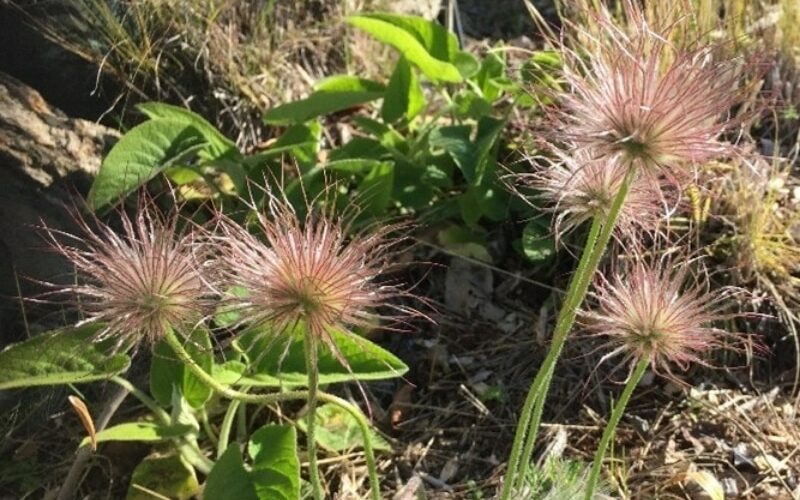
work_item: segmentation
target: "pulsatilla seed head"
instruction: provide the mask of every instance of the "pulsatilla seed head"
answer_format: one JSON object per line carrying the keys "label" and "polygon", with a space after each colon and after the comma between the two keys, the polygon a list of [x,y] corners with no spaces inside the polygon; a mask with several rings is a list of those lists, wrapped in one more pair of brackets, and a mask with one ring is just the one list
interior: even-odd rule
{"label": "pulsatilla seed head", "polygon": [[297,324],[305,324],[306,332],[327,345],[338,358],[339,352],[332,340],[331,329],[374,325],[379,316],[375,312],[375,307],[388,306],[387,299],[402,293],[396,285],[379,283],[378,278],[386,269],[398,240],[385,238],[395,227],[387,226],[349,235],[347,222],[326,214],[316,213],[309,207],[308,215],[301,219],[287,201],[268,191],[266,212],[257,210],[257,231],[253,233],[224,215],[220,215],[217,234],[220,245],[218,284],[223,290],[239,285],[249,292],[244,296],[229,296],[226,301],[232,310],[239,310],[245,323],[269,325],[278,334],[291,329]]}
{"label": "pulsatilla seed head", "polygon": [[[515,174],[516,181],[535,190],[540,200],[544,202],[549,210],[556,214],[554,220],[554,232],[559,236],[574,229],[586,221],[597,217],[606,218],[626,176],[628,167],[613,159],[595,158],[590,151],[578,149],[571,154],[565,154],[553,148],[557,160],[534,174]],[[627,234],[636,229],[655,230],[661,217],[662,207],[665,197],[657,179],[641,172],[635,172],[616,225],[617,233]]]}
{"label": "pulsatilla seed head", "polygon": [[146,198],[142,197],[134,218],[120,211],[121,233],[116,232],[108,225],[95,219],[91,224],[81,217],[76,218],[82,230],[80,235],[72,235],[45,228],[45,232],[56,250],[67,258],[74,266],[78,275],[77,284],[69,286],[54,286],[56,293],[69,292],[85,317],[83,323],[91,322],[103,325],[97,340],[114,337],[122,343],[153,343],[161,339],[170,328],[183,336],[204,318],[209,302],[209,291],[201,275],[195,255],[198,250],[191,233],[177,234],[177,215],[162,216]]}
{"label": "pulsatilla seed head", "polygon": [[648,357],[654,371],[672,377],[672,364],[684,371],[694,363],[705,364],[701,357],[706,351],[723,345],[722,340],[729,334],[713,326],[714,322],[724,318],[721,312],[722,295],[706,291],[690,279],[688,264],[668,260],[650,264],[638,258],[625,273],[616,274],[610,278],[600,275],[592,296],[596,303],[596,308],[581,314],[581,321],[588,332],[604,337],[611,350],[603,359],[620,355],[624,357],[623,365]]}
{"label": "pulsatilla seed head", "polygon": [[593,14],[601,33],[586,33],[579,27],[573,27],[584,45],[573,49],[564,46],[564,77],[571,90],[561,97],[562,108],[553,115],[557,134],[606,157],[615,158],[631,166],[678,173],[685,162],[700,162],[724,153],[729,148],[717,139],[730,124],[725,114],[746,95],[740,83],[745,69],[756,64],[719,56],[717,48],[700,42],[680,46],[670,40],[670,34],[675,25],[655,26],[648,24],[637,2],[625,1],[625,8],[629,26],[620,26],[606,10]]}

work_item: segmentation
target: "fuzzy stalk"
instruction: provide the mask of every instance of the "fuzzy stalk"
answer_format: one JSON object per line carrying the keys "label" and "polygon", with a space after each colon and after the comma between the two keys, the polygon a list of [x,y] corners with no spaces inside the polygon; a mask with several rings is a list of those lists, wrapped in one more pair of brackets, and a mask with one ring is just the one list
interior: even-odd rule
{"label": "fuzzy stalk", "polygon": [[[171,421],[170,416],[150,397],[127,380],[117,376],[113,376],[110,380],[116,384],[126,389],[152,412],[161,425],[170,425]],[[210,460],[197,448],[196,443],[192,443],[184,437],[180,437],[175,439],[178,451],[189,463],[202,473],[207,475],[213,466],[213,462]]]}
{"label": "fuzzy stalk", "polygon": [[219,459],[227,449],[229,442],[232,426],[241,402],[237,400],[232,400],[225,412],[219,433],[219,438],[217,448],[217,458]]}
{"label": "fuzzy stalk", "polygon": [[624,412],[633,392],[643,376],[650,363],[648,357],[641,357],[637,363],[619,399],[615,405],[608,423],[606,426],[600,442],[595,454],[593,463],[586,487],[585,500],[593,500],[593,496],[597,485],[605,453],[611,440],[614,436],[619,422]]}
{"label": "fuzzy stalk", "polygon": [[307,405],[308,409],[307,418],[307,428],[306,432],[307,442],[307,449],[309,464],[309,476],[312,487],[312,494],[316,500],[321,500],[323,490],[320,478],[318,464],[316,443],[315,439],[317,399],[318,392],[319,378],[317,362],[317,346],[313,335],[305,335],[304,348],[306,369],[308,377],[308,394]]}
{"label": "fuzzy stalk", "polygon": [[573,326],[577,313],[588,291],[589,284],[609,243],[626,198],[630,185],[634,178],[635,170],[630,167],[605,219],[598,217],[594,218],[578,267],[570,282],[566,296],[558,316],[550,349],[528,392],[519,420],[508,464],[508,469],[500,496],[500,500],[509,500],[514,489],[520,485],[527,473],[528,465],[538,432],[553,373],[567,337]]}
{"label": "fuzzy stalk", "polygon": [[[164,338],[179,358],[192,373],[202,382],[213,390],[229,399],[242,402],[262,405],[271,404],[295,400],[307,400],[310,392],[302,390],[267,394],[249,394],[228,387],[218,382],[197,363],[185,349],[175,333],[169,330]],[[334,404],[349,413],[356,421],[362,435],[365,459],[367,466],[372,498],[376,500],[380,500],[380,488],[378,475],[369,423],[363,413],[355,406],[340,397],[320,391],[316,397],[319,402]]]}

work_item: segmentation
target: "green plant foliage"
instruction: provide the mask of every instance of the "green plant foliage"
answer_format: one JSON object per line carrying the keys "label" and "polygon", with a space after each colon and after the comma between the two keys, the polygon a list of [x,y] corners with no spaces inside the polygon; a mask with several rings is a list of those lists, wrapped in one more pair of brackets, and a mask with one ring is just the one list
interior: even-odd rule
{"label": "green plant foliage", "polygon": [[253,433],[248,444],[248,453],[252,461],[251,475],[257,495],[260,499],[291,500],[300,498],[300,463],[297,453],[297,439],[295,427],[286,425],[265,425]]}
{"label": "green plant foliage", "polygon": [[231,444],[219,459],[210,473],[204,489],[204,498],[223,500],[294,500],[300,498],[300,466],[296,446],[296,433],[293,427],[280,425],[267,425],[254,432],[247,446],[252,463],[250,469],[246,466],[238,444]]}
{"label": "green plant foliage", "polygon": [[[249,359],[250,370],[246,372],[236,372],[245,365],[226,363],[223,370],[218,368],[214,371],[221,382],[245,386],[279,387],[284,386],[304,386],[307,382],[303,346],[303,332],[298,330],[292,337],[287,350],[286,344],[289,338],[276,339],[268,328],[262,327],[244,333],[236,340]],[[399,358],[368,340],[351,333],[333,330],[331,335],[339,350],[341,355],[349,363],[349,370],[340,363],[338,359],[323,346],[320,350],[318,365],[320,384],[326,384],[357,380],[379,380],[399,377],[407,372],[408,368]]]}
{"label": "green plant foliage", "polygon": [[203,137],[207,144],[205,152],[207,159],[216,159],[227,155],[231,155],[237,158],[241,156],[234,142],[227,138],[205,119],[199,115],[183,108],[162,103],[154,102],[138,104],[136,108],[153,121],[165,120],[175,122],[180,122],[192,127]]}
{"label": "green plant foliage", "polygon": [[89,193],[88,200],[93,209],[100,210],[120,201],[127,195],[162,172],[166,168],[179,163],[192,154],[196,154],[208,144],[195,127],[179,120],[165,119],[144,122],[123,135],[102,162],[100,169]]}
{"label": "green plant foliage", "polygon": [[97,325],[87,325],[79,327],[62,329],[38,335],[26,341],[11,345],[0,353],[0,389],[6,389],[35,386],[86,383],[99,380],[103,380],[126,371],[130,363],[130,358],[124,353],[111,354],[101,345],[92,342],[92,337],[102,328]]}
{"label": "green plant foliage", "polygon": [[[193,431],[192,427],[187,425],[174,425],[166,426],[151,422],[127,422],[104,429],[96,434],[96,438],[97,442],[117,441],[130,441],[153,442],[160,441],[185,435]],[[82,447],[91,444],[91,438],[85,437],[80,445]]]}
{"label": "green plant foliage", "polygon": [[154,492],[167,498],[181,500],[187,500],[195,497],[199,490],[199,486],[194,469],[186,463],[184,459],[178,454],[170,454],[166,455],[154,454],[147,457],[139,463],[132,473],[131,482],[126,495],[126,500],[151,500],[155,497],[149,492]]}
{"label": "green plant foliage", "polygon": [[555,243],[548,225],[539,220],[532,220],[526,224],[524,228],[521,243],[523,253],[531,262],[541,262],[547,260],[555,255]]}
{"label": "green plant foliage", "polygon": [[373,81],[344,75],[332,77],[320,83],[312,94],[304,99],[277,106],[266,112],[263,118],[266,123],[273,124],[293,124],[302,123],[316,117],[340,111],[384,97],[385,85]]}
{"label": "green plant foliage", "polygon": [[419,17],[379,13],[347,17],[347,22],[398,50],[409,62],[419,68],[426,77],[434,82],[462,82],[463,77],[459,69],[453,62],[458,51],[458,43],[455,37],[440,25]]}
{"label": "green plant foliage", "polygon": [[237,443],[232,443],[216,462],[208,477],[204,487],[204,498],[219,500],[261,500],[257,494],[249,472],[245,467],[241,450]]}
{"label": "green plant foliage", "polygon": [[[202,407],[211,396],[212,390],[204,384],[180,361],[172,350],[165,342],[161,341],[154,346],[151,360],[150,377],[150,392],[159,403],[166,406],[170,403],[174,389],[178,389],[191,407],[196,408]],[[186,348],[196,362],[206,371],[211,371],[213,363],[213,351],[210,337],[208,331],[203,328],[196,328],[186,342]]]}
{"label": "green plant foliage", "polygon": [[381,114],[382,119],[389,123],[394,122],[404,117],[409,121],[420,113],[425,105],[425,97],[416,74],[406,59],[401,56],[390,79],[384,98]]}
{"label": "green plant foliage", "polygon": [[[351,414],[334,404],[326,404],[319,407],[316,412],[317,424],[315,431],[316,442],[322,447],[333,452],[345,452],[363,446],[363,438],[357,422]],[[378,433],[370,429],[374,449],[387,451],[391,450],[390,444]],[[307,426],[306,420],[302,419],[296,423],[301,430],[305,431]]]}

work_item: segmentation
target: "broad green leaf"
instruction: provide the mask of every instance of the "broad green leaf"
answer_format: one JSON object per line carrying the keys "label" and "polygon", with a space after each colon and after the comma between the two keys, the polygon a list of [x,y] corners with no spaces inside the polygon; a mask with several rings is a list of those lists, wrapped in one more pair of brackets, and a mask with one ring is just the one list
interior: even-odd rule
{"label": "broad green leaf", "polygon": [[459,255],[480,260],[486,262],[491,262],[492,260],[487,248],[487,240],[485,231],[481,228],[472,228],[456,225],[452,225],[437,232],[437,238],[440,245],[449,251]]}
{"label": "broad green leaf", "polygon": [[226,137],[210,123],[201,116],[184,108],[163,103],[155,102],[149,102],[136,105],[137,109],[153,120],[165,120],[182,122],[193,127],[201,134],[208,144],[206,159],[216,159],[226,155],[241,156],[234,142]]}
{"label": "broad green leaf", "polygon": [[550,258],[555,254],[555,243],[550,231],[547,226],[538,220],[532,220],[526,224],[523,230],[522,241],[522,249],[525,256],[532,262],[541,262]]}
{"label": "broad green leaf", "polygon": [[[267,327],[259,327],[243,333],[236,341],[250,358],[251,372],[236,381],[236,385],[277,387],[282,386],[303,386],[307,384],[307,378],[303,345],[303,332],[299,329],[292,335],[285,333],[279,338]],[[393,378],[401,376],[408,371],[408,367],[397,357],[366,339],[353,334],[337,330],[331,330],[331,336],[341,355],[350,364],[350,369],[344,367],[324,345],[320,346],[318,365],[320,385],[355,380],[377,380]],[[288,351],[285,347],[289,341]]]}
{"label": "broad green leaf", "polygon": [[373,136],[378,139],[381,145],[385,148],[393,148],[403,150],[407,150],[406,138],[389,125],[377,120],[372,119],[364,116],[354,116],[353,121],[357,128]]}
{"label": "broad green leaf", "polygon": [[325,169],[348,174],[361,174],[371,171],[377,167],[388,163],[373,159],[353,158],[351,159],[345,159],[330,161],[325,164]]}
{"label": "broad green leaf", "polygon": [[300,464],[297,452],[297,438],[295,428],[287,425],[265,425],[253,433],[248,444],[248,452],[252,460],[251,477],[258,497],[263,500],[294,500],[300,498]]}
{"label": "broad green leaf", "polygon": [[[159,403],[164,406],[168,405],[172,398],[173,388],[177,388],[193,408],[200,408],[210,397],[213,391],[200,381],[190,370],[186,369],[172,349],[165,342],[161,341],[154,345],[151,361],[150,376],[150,392]],[[208,332],[203,328],[196,328],[185,342],[185,347],[195,361],[207,371],[211,370],[213,359],[212,345]]]}
{"label": "broad green leaf", "polygon": [[[346,451],[363,446],[363,436],[356,420],[352,415],[338,406],[330,403],[321,406],[317,409],[316,418],[315,440],[321,447],[334,452]],[[372,443],[375,450],[391,450],[391,445],[377,432],[370,428]],[[298,427],[305,432],[307,425],[306,419],[301,419],[297,421]]]}
{"label": "broad green leaf", "polygon": [[145,122],[135,127],[120,138],[103,161],[88,196],[89,205],[95,210],[102,209],[119,201],[124,197],[156,176],[166,168],[178,163],[188,155],[197,152],[209,144],[196,127],[183,121],[170,119],[160,119]]}
{"label": "broad green leaf", "polygon": [[263,500],[257,494],[249,472],[244,465],[242,454],[237,443],[232,443],[217,461],[208,476],[204,489],[203,498],[210,500]]}
{"label": "broad green leaf", "polygon": [[346,19],[348,23],[368,33],[378,40],[395,48],[411,63],[418,67],[432,82],[460,82],[464,79],[452,60],[456,54],[458,45],[456,38],[440,25],[418,17],[377,13],[351,16]]}
{"label": "broad green leaf", "polygon": [[94,325],[86,325],[76,328],[58,330],[38,335],[26,341],[10,345],[0,353],[0,390],[6,389],[35,386],[85,383],[109,378],[127,370],[130,364],[130,358],[124,353],[110,354],[93,342],[92,337],[101,327]]}
{"label": "broad green leaf", "polygon": [[495,83],[497,79],[503,77],[505,73],[505,61],[497,54],[491,51],[485,57],[481,63],[480,69],[475,78],[475,80],[481,90],[484,98],[491,102],[498,98],[501,92],[500,87]]}
{"label": "broad green leaf", "polygon": [[492,155],[495,150],[499,136],[506,124],[505,120],[495,118],[486,116],[479,121],[475,149],[476,156],[475,161],[475,185],[484,183],[484,179],[489,180],[487,174],[490,168],[489,162],[492,162],[491,166],[494,167],[494,161]]}
{"label": "broad green leaf", "polygon": [[195,497],[199,490],[199,485],[193,468],[187,464],[179,454],[173,453],[168,455],[153,454],[147,457],[138,464],[132,474],[130,485],[127,492],[126,500],[154,500],[154,496],[147,491],[154,492],[166,498],[181,500],[187,500]]}
{"label": "broad green leaf", "polygon": [[415,73],[406,59],[401,56],[390,79],[384,98],[381,113],[383,120],[387,122],[393,122],[403,117],[410,121],[424,108],[425,99],[422,89]]}
{"label": "broad green leaf", "polygon": [[267,124],[299,124],[316,117],[340,111],[381,98],[386,88],[377,82],[348,76],[330,77],[317,85],[317,89],[306,98],[277,106],[267,111],[263,118]]}
{"label": "broad green leaf", "polygon": [[381,144],[378,140],[372,138],[359,136],[353,138],[341,147],[329,152],[329,163],[345,160],[365,160],[363,159],[377,160],[384,159],[390,154],[388,149]]}
{"label": "broad green leaf", "polygon": [[386,87],[382,83],[372,80],[366,79],[351,75],[333,75],[317,82],[313,90],[319,92],[376,92],[380,93],[385,91]]}
{"label": "broad green leaf", "polygon": [[[184,435],[193,431],[192,427],[188,425],[177,425],[165,426],[151,422],[129,422],[116,425],[105,429],[96,434],[97,442],[116,441],[136,441],[149,442],[160,441]],[[80,445],[81,447],[91,444],[90,437],[85,437]]]}
{"label": "broad green leaf", "polygon": [[358,188],[359,194],[359,199],[362,209],[362,215],[367,217],[381,214],[387,207],[391,199],[394,181],[394,162],[381,162],[373,167],[367,176],[363,179]]}
{"label": "broad green leaf", "polygon": [[475,56],[468,52],[464,51],[458,51],[452,59],[454,64],[464,78],[469,78],[475,76],[478,72],[480,68],[480,63]]}
{"label": "broad green leaf", "polygon": [[477,154],[475,145],[471,141],[470,136],[472,128],[467,125],[456,125],[452,126],[438,127],[432,130],[429,136],[429,143],[432,149],[442,149],[451,156],[468,182],[473,183],[476,178],[476,168]]}

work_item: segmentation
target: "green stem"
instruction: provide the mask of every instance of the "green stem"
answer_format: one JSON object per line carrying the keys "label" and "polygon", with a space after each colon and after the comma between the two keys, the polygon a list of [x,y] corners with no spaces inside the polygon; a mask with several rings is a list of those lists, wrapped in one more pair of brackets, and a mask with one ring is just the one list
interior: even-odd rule
{"label": "green stem", "polygon": [[[210,460],[197,448],[196,444],[189,441],[184,437],[175,438],[175,440],[178,450],[185,459],[198,470],[202,473],[207,475],[215,464]],[[118,376],[113,376],[110,380],[126,389],[152,412],[160,423],[165,426],[169,426],[171,422],[170,416],[151,398],[128,381]]]}
{"label": "green stem", "polygon": [[216,446],[218,443],[218,438],[211,426],[208,418],[208,414],[204,407],[199,410],[199,416],[200,422],[204,431],[213,445]]}
{"label": "green stem", "polygon": [[[560,344],[564,342],[558,342],[558,325],[550,350],[528,391],[518,423],[510,457],[508,463],[508,468],[500,498],[504,500],[508,499],[519,481],[523,480],[527,468],[521,463],[520,458],[528,456],[529,442],[534,442],[536,438],[526,440],[535,404],[539,398],[546,376],[549,372],[548,366],[553,363],[560,353]],[[576,272],[576,276],[584,271],[589,259],[589,255],[594,247],[601,227],[601,222],[598,217],[594,219]],[[568,305],[572,302],[578,280],[573,276],[557,324],[561,324],[561,316]],[[525,446],[523,453],[523,442]]]}
{"label": "green stem", "polygon": [[237,413],[237,409],[241,403],[237,400],[232,400],[227,409],[222,422],[219,433],[219,438],[217,448],[217,458],[220,458],[226,450],[228,446],[233,422]]}
{"label": "green stem", "polygon": [[312,487],[312,494],[316,500],[321,500],[323,490],[319,475],[316,444],[315,438],[316,418],[317,398],[319,379],[318,375],[317,356],[317,350],[314,336],[310,334],[305,335],[304,347],[306,368],[308,379],[308,399],[307,403],[308,407],[306,436],[307,438],[307,449],[309,464],[309,476]]}
{"label": "green stem", "polygon": [[[260,394],[250,394],[238,391],[222,384],[216,380],[193,360],[173,331],[168,331],[165,340],[185,365],[206,385],[220,394],[232,400],[262,405],[297,400],[307,400],[309,396],[309,391],[293,391],[280,393]],[[323,392],[319,392],[316,397],[319,402],[334,404],[349,413],[356,421],[362,434],[365,457],[373,500],[380,500],[380,488],[369,423],[364,415],[358,408],[342,398]]]}
{"label": "green stem", "polygon": [[605,220],[599,217],[594,218],[578,267],[570,282],[567,294],[558,316],[550,349],[528,392],[518,424],[508,464],[508,469],[500,496],[500,500],[508,500],[515,488],[519,486],[526,476],[530,458],[536,439],[554,370],[579,309],[586,295],[588,288],[611,238],[635,173],[635,169],[629,169],[613,201]]}
{"label": "green stem", "polygon": [[606,450],[611,440],[615,434],[617,426],[623,414],[633,392],[640,381],[649,365],[649,357],[643,356],[638,362],[623,391],[618,402],[614,406],[612,413],[595,454],[594,460],[587,484],[585,498],[587,500],[593,500],[594,491],[595,491]]}

